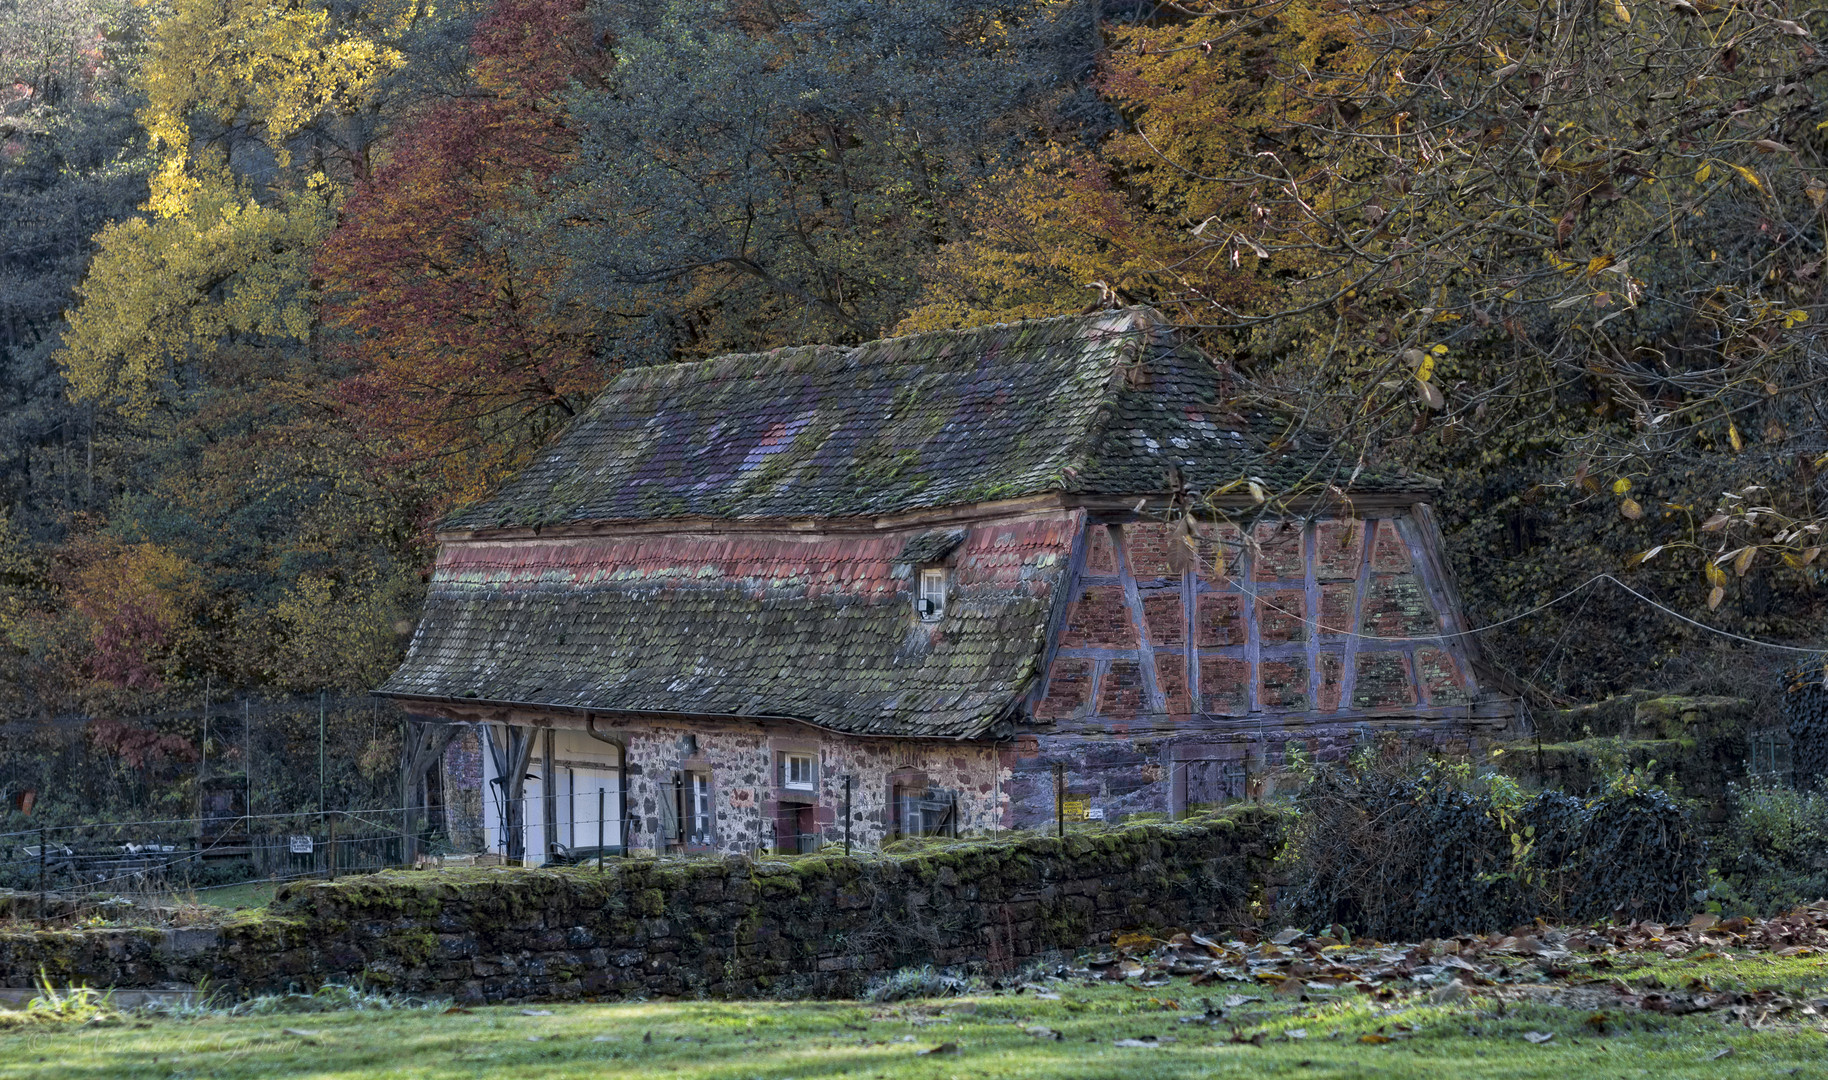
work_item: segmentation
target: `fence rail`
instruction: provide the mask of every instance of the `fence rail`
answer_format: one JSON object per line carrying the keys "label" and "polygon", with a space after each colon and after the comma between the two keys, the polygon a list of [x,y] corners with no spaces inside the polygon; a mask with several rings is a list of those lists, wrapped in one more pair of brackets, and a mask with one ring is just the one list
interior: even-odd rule
{"label": "fence rail", "polygon": [[309,812],[251,817],[157,820],[53,826],[0,834],[0,883],[18,890],[101,893],[157,893],[258,880],[282,880],[374,871],[403,864],[407,845],[401,822],[402,812],[382,810]]}

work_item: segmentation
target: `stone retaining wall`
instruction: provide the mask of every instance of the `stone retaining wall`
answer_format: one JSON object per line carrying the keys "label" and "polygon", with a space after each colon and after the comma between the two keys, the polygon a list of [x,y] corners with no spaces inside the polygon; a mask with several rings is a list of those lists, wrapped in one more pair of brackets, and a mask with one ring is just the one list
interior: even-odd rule
{"label": "stone retaining wall", "polygon": [[28,987],[43,973],[54,983],[179,992],[203,985],[233,994],[313,988],[327,982],[348,982],[469,1002],[632,995],[850,995],[880,974],[916,964],[973,965],[1004,972],[1052,950],[1079,948],[1127,928],[1216,927],[1240,917],[1282,843],[1282,821],[1273,811],[1246,807],[1181,823],[1135,825],[1067,836],[933,843],[905,853],[846,858],[619,860],[605,870],[496,868],[408,871],[285,887],[271,907],[207,929],[100,929],[0,932],[0,986]]}

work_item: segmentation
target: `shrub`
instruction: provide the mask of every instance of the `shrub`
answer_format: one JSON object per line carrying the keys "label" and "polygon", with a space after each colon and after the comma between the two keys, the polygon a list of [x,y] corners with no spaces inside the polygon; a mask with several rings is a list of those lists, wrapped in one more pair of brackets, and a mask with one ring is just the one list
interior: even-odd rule
{"label": "shrub", "polygon": [[983,989],[982,980],[923,965],[918,967],[905,967],[871,981],[864,993],[865,1000],[884,1003],[916,998],[929,998],[955,996]]}
{"label": "shrub", "polygon": [[1801,791],[1779,786],[1733,784],[1729,789],[1731,814],[1717,841],[1715,867],[1722,881],[1715,892],[1727,905],[1758,913],[1769,913],[1828,896],[1828,789],[1821,787]]}
{"label": "shrub", "polygon": [[1635,773],[1617,777],[1598,797],[1582,801],[1552,790],[1529,799],[1513,782],[1499,775],[1474,776],[1468,767],[1449,764],[1377,768],[1362,763],[1356,767],[1321,767],[1296,800],[1299,817],[1286,863],[1292,885],[1282,899],[1284,917],[1313,927],[1338,923],[1357,933],[1389,939],[1407,939],[1508,928],[1536,917],[1588,920],[1613,915],[1664,920],[1687,912],[1704,877],[1704,849],[1686,809]]}

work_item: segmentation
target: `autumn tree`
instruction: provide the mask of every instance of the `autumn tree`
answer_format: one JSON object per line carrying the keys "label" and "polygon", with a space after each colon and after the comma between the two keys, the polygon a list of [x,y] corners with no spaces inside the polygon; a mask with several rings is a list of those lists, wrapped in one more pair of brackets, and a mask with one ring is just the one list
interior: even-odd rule
{"label": "autumn tree", "polygon": [[[1785,5],[1582,3],[1356,5],[1319,0],[1284,0],[1268,5],[1176,4],[1137,24],[1114,26],[1099,84],[1126,123],[1090,152],[1051,148],[988,184],[975,212],[982,231],[943,252],[912,326],[1072,309],[1095,295],[1094,282],[1166,309],[1240,371],[1242,391],[1333,432],[1345,462],[1407,463],[1448,479],[1450,518],[1478,614],[1491,619],[1534,606],[1656,551],[1639,585],[1703,615],[1722,599],[1723,569],[1670,561],[1673,545],[1699,543],[1730,572],[1754,538],[1706,539],[1704,518],[1724,535],[1744,528],[1744,516],[1709,514],[1719,492],[1753,482],[1753,521],[1792,545],[1815,500],[1814,387],[1822,222],[1821,58],[1805,16]],[[1514,665],[1526,683],[1571,631],[1565,617],[1582,604],[1604,625],[1661,625],[1663,631],[1576,634],[1588,655],[1563,685],[1596,689],[1679,645],[1682,630],[1617,591],[1523,623]],[[1793,570],[1742,595],[1736,627],[1768,634],[1795,633],[1808,623],[1807,575]]]}
{"label": "autumn tree", "polygon": [[186,370],[208,361],[229,340],[308,343],[314,318],[310,255],[327,231],[345,185],[367,173],[378,97],[388,74],[402,62],[397,42],[410,31],[420,9],[411,3],[368,5],[335,15],[324,4],[302,3],[277,12],[265,3],[181,0],[156,24],[137,83],[146,100],[140,114],[156,156],[147,216],[111,225],[97,237],[101,248],[71,316],[62,363],[77,396],[142,416],[177,392]]}
{"label": "autumn tree", "polygon": [[[286,5],[176,0],[154,22],[132,81],[154,162],[143,211],[103,228],[57,356],[73,398],[112,426],[114,481],[78,523],[98,543],[157,547],[192,566],[200,598],[182,611],[198,644],[159,685],[178,689],[207,677],[290,688],[369,685],[396,655],[417,584],[412,496],[398,478],[377,474],[335,407],[342,372],[323,348],[313,261],[347,193],[372,171],[375,139],[406,99],[426,91],[443,62],[409,79],[405,59],[442,28],[422,4]],[[67,607],[72,585],[52,581],[47,596]],[[438,17],[460,21],[462,3]]]}
{"label": "autumn tree", "polygon": [[555,246],[569,268],[568,295],[607,312],[599,348],[616,361],[643,362],[812,341],[856,341],[893,326],[918,291],[917,267],[941,244],[962,234],[957,194],[990,163],[1038,132],[1038,117],[1074,91],[1074,80],[1089,64],[1094,41],[1087,5],[931,0],[885,5],[846,0],[810,0],[786,7],[739,3],[681,5],[675,0],[593,0],[589,15],[612,35],[616,67],[604,88],[579,87],[570,104],[582,142],[557,198],[528,223],[529,234]]}
{"label": "autumn tree", "polygon": [[434,508],[478,497],[519,464],[601,387],[604,373],[593,352],[600,314],[594,305],[560,298],[556,286],[565,269],[548,246],[527,242],[516,221],[554,193],[553,176],[575,162],[577,137],[566,115],[566,97],[575,85],[600,87],[606,58],[573,0],[503,0],[478,24],[470,44],[473,68],[470,92],[429,102],[389,136],[386,162],[358,187],[317,261],[330,301],[327,320],[346,334],[346,353],[357,372],[344,389],[349,414],[383,447],[393,448],[385,458],[429,479],[434,489],[427,500]]}

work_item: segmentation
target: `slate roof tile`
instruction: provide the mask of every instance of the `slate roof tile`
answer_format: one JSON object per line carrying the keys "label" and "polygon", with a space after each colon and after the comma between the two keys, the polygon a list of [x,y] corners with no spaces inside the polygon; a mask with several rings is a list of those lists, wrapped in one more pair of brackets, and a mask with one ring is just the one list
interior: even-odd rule
{"label": "slate roof tile", "polygon": [[[881,340],[853,347],[809,346],[624,372],[531,466],[491,497],[448,518],[447,530],[692,517],[732,518],[870,516],[1054,492],[1126,495],[1164,491],[1170,463],[1196,492],[1254,474],[1283,489],[1316,478],[1333,480],[1340,468],[1324,439],[1290,434],[1288,421],[1265,411],[1236,412],[1226,401],[1226,374],[1148,309],[1131,309]],[[1373,472],[1358,475],[1354,490],[1414,490],[1420,482]]]}
{"label": "slate roof tile", "polygon": [[952,738],[981,736],[997,728],[1038,672],[1048,617],[1082,515],[1064,512],[1056,517],[958,530],[954,589],[941,622],[925,626],[915,618],[907,577],[893,572],[902,553],[925,532],[799,541],[649,537],[582,542],[446,545],[434,573],[422,620],[403,665],[380,691],[393,696],[610,711],[788,717],[850,733]]}

